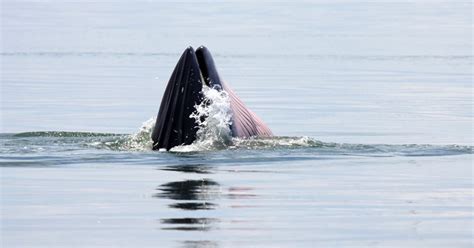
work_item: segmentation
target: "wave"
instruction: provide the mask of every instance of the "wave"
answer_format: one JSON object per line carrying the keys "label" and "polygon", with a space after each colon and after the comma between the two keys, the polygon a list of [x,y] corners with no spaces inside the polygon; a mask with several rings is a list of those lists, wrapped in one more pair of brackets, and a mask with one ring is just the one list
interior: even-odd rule
{"label": "wave", "polygon": [[[206,140],[202,143],[198,142],[191,145],[174,147],[170,152],[176,154],[217,152],[222,151],[236,152],[240,151],[271,152],[289,152],[309,154],[349,156],[439,156],[473,154],[473,146],[463,145],[399,144],[364,144],[342,143],[324,142],[311,137],[276,136],[267,138],[250,138],[246,139],[232,138],[226,143]],[[153,118],[144,123],[140,130],[133,134],[118,134],[83,132],[66,132],[60,131],[19,133],[13,135],[1,134],[0,138],[5,145],[1,150],[0,154],[27,153],[68,152],[76,150],[91,149],[100,151],[123,152],[148,152],[153,153],[152,148],[151,132],[154,122]]]}
{"label": "wave", "polygon": [[21,138],[28,137],[103,137],[116,136],[120,136],[124,134],[104,133],[86,132],[82,132],[60,131],[34,131],[32,132],[25,132],[14,134],[13,137],[23,137]]}
{"label": "wave", "polygon": [[[178,146],[171,149],[170,153],[200,153],[220,151],[259,151],[263,153],[267,151],[274,151],[295,152],[314,155],[364,156],[439,156],[465,154],[473,154],[473,146],[453,145],[406,144],[399,145],[389,144],[355,144],[324,142],[311,137],[294,137],[278,136],[266,138],[233,138],[229,127],[232,117],[228,95],[223,91],[206,87],[202,90],[206,100],[196,107],[196,110],[190,117],[195,119],[199,128],[196,141],[189,145]],[[10,135],[6,134],[0,134],[0,139],[5,145],[0,147],[0,154],[17,153],[36,153],[59,152],[88,149],[133,152],[152,152],[153,143],[151,137],[155,122],[155,118],[151,118],[142,124],[138,131],[132,134],[124,134],[56,131],[36,132],[27,132]]]}

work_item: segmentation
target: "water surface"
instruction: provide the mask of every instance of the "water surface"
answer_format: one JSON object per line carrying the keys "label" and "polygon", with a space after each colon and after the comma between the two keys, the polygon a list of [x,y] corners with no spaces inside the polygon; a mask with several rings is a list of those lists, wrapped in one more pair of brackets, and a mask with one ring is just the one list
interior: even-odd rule
{"label": "water surface", "polygon": [[[1,245],[5,247],[430,247],[472,247],[472,3],[468,1],[281,1],[179,2],[157,1],[24,1],[4,0],[2,5],[0,161],[1,183]],[[226,146],[156,152],[150,150],[149,123],[141,124],[156,116],[166,82],[181,52],[189,45],[195,46],[207,45],[213,53],[221,74],[248,106],[270,126],[277,137],[269,139],[234,140]]]}

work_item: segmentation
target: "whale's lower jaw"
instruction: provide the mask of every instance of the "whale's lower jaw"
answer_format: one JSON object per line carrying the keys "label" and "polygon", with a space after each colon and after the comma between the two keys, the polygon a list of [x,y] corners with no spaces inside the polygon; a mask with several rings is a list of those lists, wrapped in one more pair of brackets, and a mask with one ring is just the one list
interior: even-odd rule
{"label": "whale's lower jaw", "polygon": [[196,138],[197,127],[194,120],[189,117],[194,111],[196,104],[200,104],[203,98],[202,91],[203,81],[195,53],[192,48],[188,48],[182,55],[177,64],[165,89],[154,128],[152,134],[153,146],[153,150],[164,149],[168,150],[175,146],[186,144],[191,144]]}
{"label": "whale's lower jaw", "polygon": [[153,146],[153,150],[164,149],[168,150],[173,147],[181,145],[189,145],[195,140],[198,129],[195,119],[189,117],[195,110],[195,106],[199,105],[203,100],[202,89],[204,84],[213,88],[225,90],[229,95],[232,114],[231,132],[233,137],[272,136],[272,132],[255,113],[248,109],[227,84],[222,81],[218,73],[211,55],[207,48],[201,46],[195,52],[192,47],[188,47],[184,52],[178,62],[173,72],[165,90],[152,134]]}

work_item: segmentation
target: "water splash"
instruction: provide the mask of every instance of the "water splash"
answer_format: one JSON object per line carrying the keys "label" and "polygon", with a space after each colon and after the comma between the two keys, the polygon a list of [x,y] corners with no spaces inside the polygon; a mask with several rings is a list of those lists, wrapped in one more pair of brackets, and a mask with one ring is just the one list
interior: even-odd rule
{"label": "water splash", "polygon": [[247,139],[233,138],[233,146],[229,149],[246,150],[273,150],[306,149],[306,151],[323,155],[335,155],[358,156],[440,156],[466,154],[473,154],[473,147],[462,145],[441,145],[419,144],[366,144],[344,143],[323,142],[311,137],[294,137],[277,136],[273,137],[263,138],[255,137]]}
{"label": "water splash", "polygon": [[128,135],[124,135],[111,139],[105,139],[88,144],[93,147],[100,148],[104,148],[112,150],[127,151],[151,151],[153,146],[153,142],[151,138],[151,134],[153,130],[156,120],[155,118],[150,118],[149,120],[145,121],[136,133]]}
{"label": "water splash", "polygon": [[262,138],[256,137],[241,139],[243,138],[233,138],[233,146],[230,148],[237,149],[267,149],[290,148],[313,147],[320,147],[331,146],[332,143],[326,143],[307,136],[301,137],[273,136],[275,137],[266,137]]}
{"label": "water splash", "polygon": [[[172,148],[171,151],[176,152],[190,152],[216,150],[224,149],[232,145],[232,139],[230,127],[232,114],[230,108],[230,99],[226,92],[204,86],[203,89],[204,101],[200,104],[195,106],[196,110],[190,116],[195,122],[199,128],[197,132],[196,140],[190,145],[183,145]],[[92,143],[91,145],[98,148],[105,148],[113,150],[130,151],[152,151],[153,143],[151,136],[156,120],[155,118],[151,118],[143,123],[139,130],[133,134],[119,137],[114,139],[104,140]]]}
{"label": "water splash", "polygon": [[204,101],[200,104],[195,106],[196,110],[189,117],[194,119],[199,128],[196,135],[197,135],[196,140],[190,145],[183,145],[172,148],[171,151],[176,152],[188,152],[224,149],[232,145],[232,138],[230,129],[232,114],[230,106],[230,99],[227,92],[205,86],[203,88]]}
{"label": "water splash", "polygon": [[129,150],[140,151],[152,150],[153,144],[153,142],[151,138],[152,131],[153,131],[156,120],[155,118],[150,118],[149,120],[145,121],[137,132],[127,137],[126,141],[122,144],[122,148],[125,148]]}

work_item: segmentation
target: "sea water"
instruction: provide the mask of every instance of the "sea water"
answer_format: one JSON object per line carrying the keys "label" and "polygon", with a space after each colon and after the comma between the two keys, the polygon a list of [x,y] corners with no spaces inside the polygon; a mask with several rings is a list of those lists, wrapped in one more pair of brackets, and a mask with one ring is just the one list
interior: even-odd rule
{"label": "sea water", "polygon": [[[190,1],[42,1],[4,0],[1,4],[1,126],[0,130],[1,218],[1,247],[385,247],[472,247],[472,203],[472,3],[468,1]],[[195,114],[211,114],[212,119],[202,125],[200,139],[190,146],[177,147],[170,152],[152,151],[149,137],[167,81],[182,51],[188,46],[206,45],[212,52],[221,75],[249,107],[263,119],[277,136],[270,138],[235,139],[229,136],[224,124],[229,119],[225,96],[209,95],[215,102]]]}

